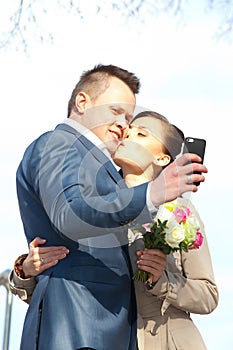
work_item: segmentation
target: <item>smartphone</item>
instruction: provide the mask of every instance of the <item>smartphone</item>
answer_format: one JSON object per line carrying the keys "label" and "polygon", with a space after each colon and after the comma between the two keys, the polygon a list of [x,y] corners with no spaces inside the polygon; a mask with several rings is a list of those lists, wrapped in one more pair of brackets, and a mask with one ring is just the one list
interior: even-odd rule
{"label": "smartphone", "polygon": [[[186,137],[184,141],[183,152],[184,153],[194,153],[200,156],[202,159],[201,163],[203,164],[206,146],[206,140],[192,137]],[[195,185],[198,186],[200,185],[200,182],[194,182]],[[199,174],[201,173],[197,172],[195,172]]]}

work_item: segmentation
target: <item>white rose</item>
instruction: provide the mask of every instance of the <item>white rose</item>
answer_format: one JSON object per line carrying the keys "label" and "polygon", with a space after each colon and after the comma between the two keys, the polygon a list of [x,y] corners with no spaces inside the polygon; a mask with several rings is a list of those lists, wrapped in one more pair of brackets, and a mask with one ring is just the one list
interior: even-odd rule
{"label": "white rose", "polygon": [[179,244],[184,240],[185,236],[184,230],[181,224],[180,226],[175,219],[174,220],[170,220],[167,224],[167,226],[165,238],[166,243],[172,248],[179,248]]}

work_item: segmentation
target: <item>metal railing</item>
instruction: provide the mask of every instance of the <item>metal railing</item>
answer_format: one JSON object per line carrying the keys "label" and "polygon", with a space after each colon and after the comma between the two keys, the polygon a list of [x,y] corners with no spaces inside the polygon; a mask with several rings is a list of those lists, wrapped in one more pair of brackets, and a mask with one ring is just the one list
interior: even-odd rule
{"label": "metal railing", "polygon": [[3,340],[3,350],[7,350],[9,349],[10,331],[11,322],[12,304],[13,300],[12,297],[12,293],[10,292],[8,278],[10,271],[11,270],[6,270],[1,273],[0,274],[0,286],[4,286],[6,290],[7,295],[6,296],[5,318],[5,322]]}

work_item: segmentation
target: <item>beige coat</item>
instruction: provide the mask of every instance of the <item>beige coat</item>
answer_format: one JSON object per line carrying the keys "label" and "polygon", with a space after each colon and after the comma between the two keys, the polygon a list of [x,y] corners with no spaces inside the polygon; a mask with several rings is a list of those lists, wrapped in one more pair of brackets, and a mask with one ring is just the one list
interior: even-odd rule
{"label": "beige coat", "polygon": [[[138,310],[138,342],[139,350],[204,350],[206,347],[198,330],[194,324],[189,314],[191,313],[200,314],[207,314],[213,311],[216,307],[218,303],[218,291],[215,282],[211,259],[208,247],[206,235],[202,245],[198,250],[192,250],[187,253],[174,252],[167,256],[167,263],[166,268],[161,277],[153,289],[147,290],[144,284],[140,282],[135,282]],[[136,266],[135,262],[137,259],[135,252],[143,248],[143,242],[141,238],[133,242],[135,237],[132,231],[129,235],[131,242],[130,252],[134,270],[136,272]],[[204,226],[196,210],[189,201],[187,204],[192,211],[198,217],[201,227],[200,231],[204,234]]]}

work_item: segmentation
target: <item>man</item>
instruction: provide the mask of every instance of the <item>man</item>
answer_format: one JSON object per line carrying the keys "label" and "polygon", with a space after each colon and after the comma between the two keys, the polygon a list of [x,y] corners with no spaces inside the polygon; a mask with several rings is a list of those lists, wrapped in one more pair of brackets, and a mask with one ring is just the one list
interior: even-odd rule
{"label": "man", "polygon": [[[64,245],[70,250],[69,255],[57,265],[43,273],[39,278],[25,320],[20,350],[69,349],[124,350],[136,350],[136,306],[128,250],[127,230],[132,224],[150,222],[152,211],[163,202],[171,200],[188,190],[197,191],[196,185],[187,182],[188,175],[195,171],[206,172],[206,167],[197,163],[184,165],[188,160],[201,161],[197,156],[183,156],[178,160],[153,182],[132,188],[127,187],[111,161],[111,157],[124,137],[133,114],[136,101],[135,96],[139,90],[139,81],[134,74],[115,66],[98,65],[91,70],[83,73],[71,96],[68,107],[68,118],[64,123],[57,126],[54,131],[43,134],[29,146],[25,153],[17,171],[17,191],[21,216],[28,243],[43,232],[47,245]],[[193,175],[192,181],[204,181],[204,175]]]}

